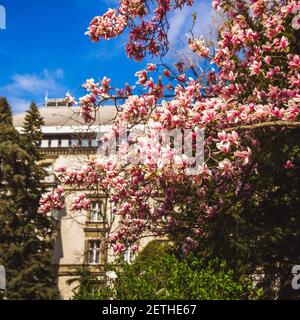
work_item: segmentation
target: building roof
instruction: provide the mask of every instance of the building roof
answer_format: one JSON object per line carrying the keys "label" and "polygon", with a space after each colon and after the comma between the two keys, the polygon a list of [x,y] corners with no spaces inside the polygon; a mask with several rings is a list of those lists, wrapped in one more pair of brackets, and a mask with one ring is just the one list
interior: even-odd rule
{"label": "building roof", "polygon": [[[41,130],[45,133],[52,133],[66,131],[73,132],[71,131],[77,130],[81,127],[87,128],[87,125],[83,120],[79,113],[81,107],[54,106],[56,107],[48,106],[39,109],[40,113],[43,118],[45,123]],[[116,115],[117,111],[114,106],[104,106],[99,108],[96,112],[96,119],[93,124],[93,127],[101,125],[111,125]],[[14,116],[13,119],[14,126],[20,131],[23,125],[26,113],[22,113]]]}

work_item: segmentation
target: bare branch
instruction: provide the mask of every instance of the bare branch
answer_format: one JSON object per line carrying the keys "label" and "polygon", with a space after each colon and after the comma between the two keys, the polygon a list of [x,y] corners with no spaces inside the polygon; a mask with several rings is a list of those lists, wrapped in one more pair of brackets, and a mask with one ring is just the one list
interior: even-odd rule
{"label": "bare branch", "polygon": [[300,122],[280,121],[268,121],[270,122],[255,123],[257,124],[238,126],[239,127],[228,128],[224,130],[225,132],[245,130],[252,130],[269,127],[281,127],[296,128],[300,127]]}

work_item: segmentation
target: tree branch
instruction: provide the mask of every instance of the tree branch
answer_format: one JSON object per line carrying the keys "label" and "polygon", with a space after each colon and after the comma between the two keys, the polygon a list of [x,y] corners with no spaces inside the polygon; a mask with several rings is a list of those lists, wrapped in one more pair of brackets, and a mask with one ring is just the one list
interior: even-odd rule
{"label": "tree branch", "polygon": [[223,131],[228,132],[235,130],[252,130],[269,127],[282,127],[295,128],[300,127],[300,122],[281,121],[271,121],[267,122],[264,122],[250,125],[246,125],[240,126],[233,128],[228,128]]}

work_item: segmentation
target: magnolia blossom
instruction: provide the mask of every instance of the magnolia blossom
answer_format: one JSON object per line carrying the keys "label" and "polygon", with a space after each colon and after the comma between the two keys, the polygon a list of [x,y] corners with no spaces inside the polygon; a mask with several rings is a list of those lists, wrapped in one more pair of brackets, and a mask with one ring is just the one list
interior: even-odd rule
{"label": "magnolia blossom", "polygon": [[146,70],[142,70],[137,72],[136,71],[135,76],[139,78],[139,80],[135,83],[139,84],[143,84],[142,85],[146,83],[148,79],[148,72]]}
{"label": "magnolia blossom", "polygon": [[120,3],[120,12],[126,15],[132,15],[133,17],[138,16],[142,17],[142,16],[146,14],[145,4],[144,1],[138,0],[121,0]]}
{"label": "magnolia blossom", "polygon": [[91,200],[87,198],[85,194],[82,194],[75,198],[74,199],[72,205],[72,210],[86,210],[90,209],[91,205]]}
{"label": "magnolia blossom", "polygon": [[74,97],[69,93],[67,93],[66,96],[65,100],[67,105],[68,105],[72,106],[76,104],[76,101]]}
{"label": "magnolia blossom", "polygon": [[294,165],[291,160],[287,160],[287,161],[284,165],[283,167],[286,169],[290,169],[294,167]]}
{"label": "magnolia blossom", "polygon": [[163,72],[163,73],[168,79],[171,75],[171,72],[169,70],[165,69]]}
{"label": "magnolia blossom", "polygon": [[99,16],[94,18],[91,23],[86,34],[90,36],[93,41],[98,41],[102,38],[107,39],[114,37],[118,35],[123,31],[127,24],[127,18],[125,15],[119,14],[116,10],[110,9],[102,16]]}
{"label": "magnolia blossom", "polygon": [[120,243],[115,244],[113,245],[113,249],[114,253],[122,253],[126,250],[124,245]]}
{"label": "magnolia blossom", "polygon": [[213,8],[219,10],[217,9],[221,9],[222,0],[213,0],[212,3]]}
{"label": "magnolia blossom", "polygon": [[204,58],[206,58],[209,56],[210,50],[209,48],[205,46],[204,42],[204,38],[203,37],[199,37],[201,38],[197,40],[195,39],[189,38],[188,43],[190,49],[195,53],[200,56]]}
{"label": "magnolia blossom", "polygon": [[251,157],[252,153],[251,149],[248,147],[247,146],[247,151],[237,151],[233,154],[237,157],[243,159],[244,166],[248,164]]}
{"label": "magnolia blossom", "polygon": [[222,175],[227,174],[231,174],[233,169],[233,167],[232,162],[228,159],[227,158],[225,159],[218,164],[219,168],[222,172]]}
{"label": "magnolia blossom", "polygon": [[81,107],[80,113],[85,122],[89,123],[93,121],[95,118],[94,114],[94,110],[93,106],[96,102],[97,100],[97,96],[96,98],[95,94],[90,93],[92,94],[88,94],[80,99],[80,103]]}
{"label": "magnolia blossom", "polygon": [[[266,0],[236,1],[214,0],[213,8],[223,10],[226,21],[218,31],[218,40],[211,49],[201,36],[196,40],[191,32],[189,36],[189,49],[215,68],[203,74],[192,62],[181,59],[173,65],[147,63],[146,67],[136,73],[136,87],[129,84],[120,89],[111,88],[111,79],[104,77],[98,82],[89,78],[84,85],[87,94],[80,99],[81,114],[86,123],[92,123],[98,108],[108,101],[118,105],[118,113],[110,131],[103,139],[103,149],[118,145],[118,155],[88,162],[85,167],[75,170],[61,168],[57,173],[62,183],[72,190],[96,189],[109,196],[113,206],[113,214],[120,217],[120,225],[114,233],[108,237],[115,253],[123,253],[128,247],[135,248],[138,239],[148,234],[164,236],[170,232],[175,236],[178,230],[187,230],[183,238],[182,249],[185,255],[199,246],[207,224],[225,209],[221,197],[216,201],[211,192],[222,195],[230,192],[239,193],[245,173],[257,174],[256,167],[260,158],[255,155],[262,151],[263,130],[276,130],[276,123],[280,126],[299,121],[300,86],[300,60],[296,40],[299,27],[299,2],[290,0],[270,6]],[[153,10],[148,13],[145,1],[137,0],[131,1],[121,0],[119,7],[93,19],[88,32],[92,40],[111,39],[129,28],[129,37],[126,47],[127,56],[141,62],[147,55],[165,54],[168,46],[166,18],[170,11],[178,10],[193,2],[188,0],[153,0]],[[42,197],[40,212],[46,213],[63,207],[62,201],[65,196],[62,188]],[[90,204],[88,198],[81,195],[73,200],[73,210],[86,210]],[[279,168],[292,169],[296,165],[289,159],[285,164],[279,164]],[[197,143],[197,130],[203,132],[202,144]],[[68,95],[66,99],[70,104],[75,104],[75,99]],[[191,130],[188,139],[181,133],[185,130]],[[202,159],[201,163],[196,162],[198,156]],[[176,130],[182,134],[171,135]],[[170,134],[167,140],[165,132]]]}
{"label": "magnolia blossom", "polygon": [[229,153],[230,151],[230,149],[231,145],[229,141],[221,141],[221,142],[216,144],[217,148],[218,149],[224,153]]}
{"label": "magnolia blossom", "polygon": [[151,110],[151,109],[155,104],[155,97],[153,96],[147,96],[143,97],[135,96],[130,96],[125,103],[122,115],[123,120],[131,122],[130,121],[134,119],[135,119],[138,114],[140,118],[146,118],[149,114]]}
{"label": "magnolia blossom", "polygon": [[39,212],[43,214],[45,214],[49,212],[54,209],[55,210],[60,210],[64,208],[64,206],[61,200],[65,193],[64,189],[60,186],[54,190],[52,194],[50,194],[50,193],[43,196],[40,201],[40,205]]}
{"label": "magnolia blossom", "polygon": [[291,69],[299,69],[300,67],[300,56],[298,55],[288,55],[288,64]]}
{"label": "magnolia blossom", "polygon": [[261,71],[261,67],[262,65],[260,61],[256,61],[256,60],[250,65],[249,70],[250,68],[250,76],[254,75],[258,75]]}
{"label": "magnolia blossom", "polygon": [[285,50],[289,45],[289,41],[287,37],[283,36],[279,39],[278,38],[273,41],[274,46],[275,46],[280,50]]}
{"label": "magnolia blossom", "polygon": [[297,30],[299,30],[300,28],[300,14],[299,14],[295,16],[292,21],[292,27]]}
{"label": "magnolia blossom", "polygon": [[156,64],[150,63],[149,62],[147,69],[149,72],[154,71],[156,71],[157,67]]}

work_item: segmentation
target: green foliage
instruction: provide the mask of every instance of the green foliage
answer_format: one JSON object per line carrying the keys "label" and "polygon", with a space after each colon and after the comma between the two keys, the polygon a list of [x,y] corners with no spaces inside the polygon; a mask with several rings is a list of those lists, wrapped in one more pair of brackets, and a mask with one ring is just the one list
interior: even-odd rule
{"label": "green foliage", "polygon": [[5,266],[7,274],[7,297],[11,299],[51,299],[57,297],[56,279],[52,261],[54,225],[47,217],[38,213],[39,200],[43,190],[41,179],[44,175],[43,171],[37,164],[38,157],[37,153],[38,137],[35,133],[41,129],[34,123],[37,118],[36,110],[31,107],[26,118],[24,135],[20,135],[13,127],[10,107],[5,98],[0,98],[0,105],[0,128],[0,264]]}
{"label": "green foliage", "polygon": [[[268,129],[256,133],[262,143],[255,160],[258,164],[246,173],[240,180],[244,181],[238,194],[231,190],[224,194],[216,193],[212,196],[224,203],[223,209],[212,219],[205,229],[203,238],[197,253],[201,257],[208,260],[218,257],[229,262],[229,266],[233,269],[236,277],[256,275],[257,283],[264,293],[262,298],[269,299],[300,299],[299,291],[293,290],[291,286],[292,277],[291,270],[293,266],[300,264],[300,181],[299,177],[300,167],[300,129],[290,130],[283,129],[277,130]],[[287,160],[292,160],[293,167],[289,169],[283,168]]]}
{"label": "green foliage", "polygon": [[23,141],[24,139],[24,144],[27,144],[27,149],[31,151],[31,155],[34,156],[36,161],[40,160],[40,155],[38,149],[38,147],[43,136],[42,132],[41,127],[44,123],[44,121],[39,112],[38,108],[35,103],[32,102],[27,113],[25,117],[24,130]]}
{"label": "green foliage", "polygon": [[1,124],[10,125],[12,124],[12,114],[11,109],[5,97],[0,97],[0,122]]}
{"label": "green foliage", "polygon": [[103,294],[103,298],[105,299],[105,297],[110,295],[110,287],[106,293],[105,288],[103,288],[103,293],[101,292],[99,291],[99,287],[103,287],[103,286],[103,283],[86,268],[85,268],[78,270],[76,277],[71,279],[67,281],[67,284],[70,285],[74,283],[80,283],[73,289],[74,295],[74,299],[77,300],[94,300],[101,295],[101,293]]}
{"label": "green foliage", "polygon": [[172,253],[172,246],[170,243],[163,241],[154,240],[150,242],[147,245],[140,253],[137,257],[136,260],[137,263],[141,263],[141,262],[146,265],[151,265],[155,259],[156,259],[169,253]]}
{"label": "green foliage", "polygon": [[[122,268],[110,266],[118,274],[118,277],[113,286],[113,280],[109,280],[107,285],[94,282],[92,286],[81,284],[80,290],[75,293],[74,299],[78,300],[85,299],[108,299],[113,298],[117,300],[166,300],[170,299],[175,300],[215,300],[242,299],[247,297],[258,298],[260,293],[254,290],[251,283],[245,281],[243,284],[233,280],[233,271],[227,268],[226,263],[216,260],[205,263],[194,255],[181,259],[170,253],[168,248],[151,243],[132,265],[123,264]],[[156,252],[151,255],[152,259],[143,260],[149,250],[156,246]]]}

